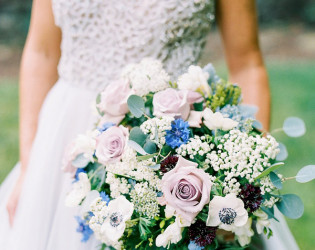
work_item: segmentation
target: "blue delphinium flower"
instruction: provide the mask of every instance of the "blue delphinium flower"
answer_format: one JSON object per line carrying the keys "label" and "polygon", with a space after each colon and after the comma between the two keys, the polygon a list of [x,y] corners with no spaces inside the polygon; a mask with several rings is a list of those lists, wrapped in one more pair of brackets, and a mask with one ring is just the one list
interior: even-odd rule
{"label": "blue delphinium flower", "polygon": [[182,119],[177,119],[172,122],[171,129],[166,131],[166,137],[165,135],[166,144],[173,148],[173,149],[179,147],[183,144],[185,144],[188,142],[190,133],[189,126],[188,122],[186,122]]}
{"label": "blue delphinium flower", "polygon": [[75,180],[72,182],[76,182],[79,181],[79,174],[82,173],[86,173],[86,171],[82,168],[77,168],[75,175]]}
{"label": "blue delphinium flower", "polygon": [[106,201],[106,204],[107,206],[110,201],[110,198],[106,193],[102,191],[101,193],[100,191],[100,196],[105,203]]}
{"label": "blue delphinium flower", "polygon": [[82,233],[82,237],[81,242],[87,242],[92,234],[93,234],[93,232],[89,226],[86,222],[86,220],[84,220],[80,217],[79,216],[75,216],[76,219],[79,225],[78,226],[76,230],[77,232]]}
{"label": "blue delphinium flower", "polygon": [[99,132],[103,132],[107,130],[109,128],[116,125],[117,124],[110,122],[106,122],[108,123],[105,123],[101,126],[97,128]]}
{"label": "blue delphinium flower", "polygon": [[191,250],[201,250],[205,248],[203,247],[201,247],[197,245],[194,241],[190,241],[189,246],[188,244],[188,249]]}

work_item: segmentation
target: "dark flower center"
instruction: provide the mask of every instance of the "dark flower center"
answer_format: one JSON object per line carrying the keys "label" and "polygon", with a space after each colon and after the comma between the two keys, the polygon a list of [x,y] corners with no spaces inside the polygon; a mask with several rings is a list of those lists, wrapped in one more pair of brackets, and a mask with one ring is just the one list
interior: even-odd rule
{"label": "dark flower center", "polygon": [[111,214],[110,219],[110,225],[114,227],[116,227],[120,225],[123,219],[123,217],[121,213],[115,212]]}
{"label": "dark flower center", "polygon": [[225,224],[230,225],[234,223],[234,219],[236,218],[237,214],[235,210],[231,208],[222,208],[219,212],[219,217],[221,222]]}

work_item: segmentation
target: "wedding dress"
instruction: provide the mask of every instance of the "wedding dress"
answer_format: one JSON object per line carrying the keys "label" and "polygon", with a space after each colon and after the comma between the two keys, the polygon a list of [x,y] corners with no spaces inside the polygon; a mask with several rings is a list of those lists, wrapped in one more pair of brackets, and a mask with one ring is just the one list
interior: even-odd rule
{"label": "wedding dress", "polygon": [[[118,77],[123,67],[129,63],[138,62],[145,57],[152,57],[162,60],[166,69],[175,76],[180,74],[190,65],[196,63],[202,51],[211,23],[214,18],[214,2],[210,0],[51,0],[56,24],[62,29],[61,57],[58,68],[60,78],[49,93],[41,109],[37,134],[33,144],[27,173],[15,217],[14,227],[10,228],[5,206],[19,173],[19,164],[15,167],[0,187],[0,249],[7,250],[64,250],[97,249],[99,243],[93,238],[86,243],[80,242],[81,235],[76,232],[77,223],[74,217],[79,212],[74,209],[64,207],[65,194],[69,191],[72,179],[61,171],[61,160],[65,147],[78,134],[84,132],[93,126],[95,119],[92,106],[99,91]],[[283,218],[279,230],[275,230],[273,238],[266,243],[267,249],[297,249],[296,244]]]}

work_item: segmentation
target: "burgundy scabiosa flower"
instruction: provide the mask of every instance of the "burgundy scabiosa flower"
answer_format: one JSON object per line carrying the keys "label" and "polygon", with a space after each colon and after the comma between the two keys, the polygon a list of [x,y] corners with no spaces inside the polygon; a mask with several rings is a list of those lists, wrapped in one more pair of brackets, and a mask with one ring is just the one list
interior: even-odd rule
{"label": "burgundy scabiosa flower", "polygon": [[211,244],[214,240],[216,236],[216,233],[217,227],[210,227],[206,226],[206,223],[200,220],[197,220],[195,223],[190,226],[189,231],[189,236],[190,240],[200,247],[204,247]]}
{"label": "burgundy scabiosa flower", "polygon": [[162,161],[161,161],[160,165],[160,169],[163,174],[164,174],[168,172],[173,169],[176,165],[178,161],[178,157],[177,156],[173,156],[171,155],[169,156]]}
{"label": "burgundy scabiosa flower", "polygon": [[241,191],[239,195],[239,197],[244,203],[244,207],[250,209],[250,212],[253,212],[257,210],[261,205],[263,197],[262,198],[260,187],[253,186],[252,184],[247,184],[243,186],[242,185]]}

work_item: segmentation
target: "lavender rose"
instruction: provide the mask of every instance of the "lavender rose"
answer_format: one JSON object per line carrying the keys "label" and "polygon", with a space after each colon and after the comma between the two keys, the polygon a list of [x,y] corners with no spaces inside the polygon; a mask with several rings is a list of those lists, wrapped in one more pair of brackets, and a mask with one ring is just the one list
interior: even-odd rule
{"label": "lavender rose", "polygon": [[193,91],[185,90],[177,90],[172,88],[168,88],[155,94],[153,98],[154,115],[158,117],[167,116],[177,117],[181,117],[182,119],[187,120],[189,116],[190,112],[190,107],[193,103],[202,101],[202,96],[198,93]]}
{"label": "lavender rose", "polygon": [[99,162],[103,164],[113,163],[119,161],[121,158],[127,143],[128,137],[128,129],[122,126],[118,127],[114,126],[109,128],[98,137],[96,141],[96,149],[95,154],[98,159]]}
{"label": "lavender rose", "polygon": [[101,101],[97,106],[104,114],[102,120],[108,122],[112,122],[118,124],[122,121],[125,115],[129,111],[128,107],[127,102],[128,97],[133,93],[130,87],[128,82],[123,80],[119,80],[107,86],[105,90],[101,94]]}
{"label": "lavender rose", "polygon": [[168,205],[174,208],[176,214],[181,216],[189,222],[191,223],[197,215],[210,200],[210,194],[212,183],[210,180],[209,175],[202,170],[197,168],[197,164],[193,162],[187,160],[180,156],[174,169],[164,175],[162,179],[162,190],[163,194],[164,202],[160,200],[160,202]]}

